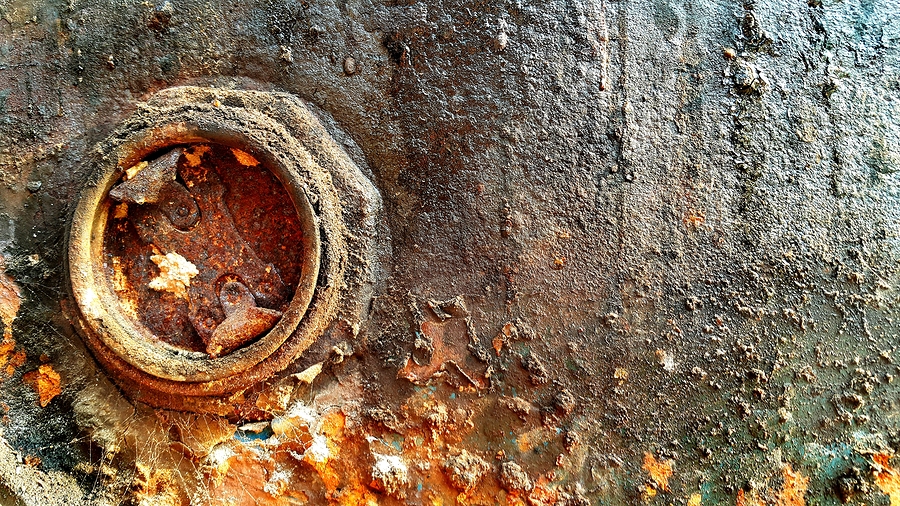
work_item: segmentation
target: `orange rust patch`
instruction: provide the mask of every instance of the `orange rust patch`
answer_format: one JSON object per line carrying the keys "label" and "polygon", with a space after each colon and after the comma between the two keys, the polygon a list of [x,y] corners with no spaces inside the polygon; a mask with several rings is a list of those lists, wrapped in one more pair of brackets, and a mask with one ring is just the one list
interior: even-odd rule
{"label": "orange rust patch", "polygon": [[61,393],[61,380],[60,376],[53,368],[51,364],[41,364],[37,371],[32,371],[24,375],[23,380],[32,385],[39,397],[39,403],[41,407],[46,407],[52,399]]}
{"label": "orange rust patch", "polygon": [[887,454],[877,454],[873,456],[873,461],[877,466],[874,475],[874,479],[875,483],[883,493],[889,496],[891,506],[900,506],[900,473],[889,465],[889,460],[891,456]]}
{"label": "orange rust patch", "polygon": [[342,490],[339,495],[335,496],[334,503],[340,506],[376,506],[379,504],[375,495],[363,486],[358,485],[354,487],[348,487]]}
{"label": "orange rust patch", "polygon": [[643,469],[648,472],[650,477],[660,490],[669,491],[668,482],[673,473],[672,462],[673,461],[669,460],[662,462],[658,461],[653,455],[647,452],[644,457]]}
{"label": "orange rust patch", "polygon": [[784,481],[781,491],[777,493],[775,502],[776,506],[805,506],[805,496],[809,483],[809,479],[798,472],[794,472],[789,464],[782,469],[782,473]]}
{"label": "orange rust patch", "polygon": [[514,324],[511,322],[507,322],[501,329],[492,341],[492,345],[498,357],[500,356],[503,346],[512,338],[513,334],[516,330]]}
{"label": "orange rust patch", "polygon": [[202,156],[206,154],[211,151],[210,147],[207,145],[197,145],[186,151],[183,154],[188,163],[189,167],[196,167],[200,165]]}
{"label": "orange rust patch", "polygon": [[224,475],[215,480],[218,486],[211,487],[210,494],[212,499],[211,503],[217,505],[261,505],[278,504],[273,496],[269,494],[267,490],[268,476],[275,472],[275,463],[271,459],[263,458],[241,444],[234,448],[235,454],[228,459],[226,464],[221,465],[220,469],[226,467]]}
{"label": "orange rust patch", "polygon": [[683,218],[683,223],[687,226],[696,229],[703,225],[705,222],[705,215],[701,212],[691,212]]}
{"label": "orange rust patch", "polygon": [[245,152],[238,149],[232,148],[231,150],[234,155],[236,160],[241,164],[245,166],[255,166],[259,165],[259,161],[254,157],[248,153]]}
{"label": "orange rust patch", "polygon": [[341,484],[341,477],[328,460],[324,461],[317,461],[311,458],[305,458],[304,461],[314,468],[319,475],[325,487],[326,491],[330,494],[334,494],[339,488]]}
{"label": "orange rust patch", "polygon": [[749,497],[743,490],[738,490],[736,501],[736,506],[755,506],[760,504],[758,500],[754,498]]}
{"label": "orange rust patch", "polygon": [[329,441],[334,447],[332,448],[332,454],[336,455],[339,448],[333,442],[341,440],[346,423],[346,416],[343,412],[337,411],[326,414],[323,418],[321,423],[320,430],[324,435],[326,435]]}
{"label": "orange rust patch", "polygon": [[5,274],[3,261],[0,257],[0,320],[4,325],[4,331],[3,335],[4,341],[8,340],[12,340],[12,324],[21,306],[21,292],[19,288],[11,278]]}
{"label": "orange rust patch", "polygon": [[5,377],[9,377],[13,375],[16,369],[25,363],[26,357],[25,353],[20,350],[15,350],[15,341],[10,337],[5,336],[0,344],[0,369],[5,373]]}
{"label": "orange rust patch", "polygon": [[528,496],[529,504],[536,506],[550,506],[558,503],[558,494],[554,491],[550,490],[545,483],[540,483],[545,481],[542,476],[538,484],[536,484],[534,488]]}

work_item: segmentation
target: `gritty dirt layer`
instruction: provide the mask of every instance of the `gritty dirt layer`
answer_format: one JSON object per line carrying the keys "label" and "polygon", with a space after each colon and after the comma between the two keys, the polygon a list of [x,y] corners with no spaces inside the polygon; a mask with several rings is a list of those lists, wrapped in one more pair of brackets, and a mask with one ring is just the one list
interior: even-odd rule
{"label": "gritty dirt layer", "polygon": [[[896,4],[884,1],[716,1],[284,2],[112,1],[12,2],[0,6],[0,248],[25,300],[13,325],[13,337],[28,359],[3,382],[2,400],[10,406],[3,437],[42,472],[71,475],[86,502],[215,503],[216,487],[239,487],[259,501],[425,503],[438,496],[447,502],[561,504],[900,504],[900,482],[891,457],[899,447],[897,394],[899,125],[896,119],[900,18]],[[385,199],[384,233],[392,242],[388,276],[366,323],[345,329],[310,385],[297,377],[266,406],[277,421],[208,431],[201,438],[171,427],[196,425],[124,400],[105,379],[57,309],[65,302],[61,256],[67,208],[87,176],[86,153],[153,91],[184,84],[283,90],[309,101],[350,154],[371,169],[370,177]],[[63,392],[42,409],[20,374],[38,368],[42,354],[62,372]],[[464,453],[485,464],[461,481],[452,462]],[[15,485],[24,479],[4,471],[9,488],[25,503],[48,504]]]}

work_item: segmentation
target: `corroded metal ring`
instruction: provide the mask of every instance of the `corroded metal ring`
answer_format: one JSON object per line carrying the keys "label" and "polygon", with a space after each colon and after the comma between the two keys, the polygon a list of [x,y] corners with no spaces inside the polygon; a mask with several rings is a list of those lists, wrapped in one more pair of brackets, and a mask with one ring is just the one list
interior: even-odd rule
{"label": "corroded metal ring", "polygon": [[[344,154],[302,102],[286,94],[187,88],[178,88],[159,93],[94,151],[92,178],[83,191],[73,215],[68,244],[68,262],[71,290],[78,309],[76,323],[93,353],[124,389],[140,400],[156,405],[192,408],[196,403],[172,400],[171,396],[226,397],[249,387],[286,367],[308,348],[334,319],[347,262],[346,230],[339,193],[333,182],[334,171],[359,172],[351,160]],[[243,150],[264,163],[287,190],[300,222],[304,239],[299,282],[280,320],[266,334],[249,344],[215,359],[202,352],[181,349],[162,342],[123,313],[103,259],[103,240],[110,214],[109,191],[122,176],[123,170],[168,147],[196,143],[214,143]]]}

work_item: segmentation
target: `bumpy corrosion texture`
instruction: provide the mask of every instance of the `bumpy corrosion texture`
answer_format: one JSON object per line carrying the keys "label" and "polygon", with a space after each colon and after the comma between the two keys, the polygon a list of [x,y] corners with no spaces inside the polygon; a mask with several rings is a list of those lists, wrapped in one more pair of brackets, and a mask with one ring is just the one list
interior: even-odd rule
{"label": "bumpy corrosion texture", "polygon": [[[898,351],[900,266],[900,6],[885,0],[753,0],[389,1],[11,0],[0,5],[0,419],[0,504],[463,504],[900,505],[900,371]],[[76,201],[95,194],[102,229],[79,228]],[[85,272],[70,268],[71,230],[95,248]],[[79,282],[96,273],[108,283],[97,307]],[[111,325],[147,330],[108,340]],[[109,323],[80,339],[87,322]],[[123,342],[140,354],[119,354]],[[110,303],[122,311],[105,320]]]}

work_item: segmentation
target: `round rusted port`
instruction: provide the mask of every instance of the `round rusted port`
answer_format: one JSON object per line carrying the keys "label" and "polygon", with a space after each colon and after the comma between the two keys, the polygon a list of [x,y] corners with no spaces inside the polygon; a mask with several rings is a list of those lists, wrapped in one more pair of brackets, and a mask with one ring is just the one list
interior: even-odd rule
{"label": "round rusted port", "polygon": [[[319,267],[319,238],[313,211],[294,173],[260,148],[222,132],[179,132],[175,136],[155,138],[122,162],[98,185],[86,192],[78,206],[90,220],[73,223],[70,262],[80,273],[71,280],[81,311],[101,323],[96,334],[107,348],[130,365],[154,377],[181,382],[198,382],[227,378],[250,368],[275,353],[297,326],[312,298]],[[220,297],[224,283],[236,279],[256,294],[257,307],[272,311],[278,318],[264,333],[222,353],[211,353],[201,334],[203,323],[212,331],[226,320]],[[165,194],[160,202],[140,202],[146,195],[114,198],[115,191],[153,169],[153,163],[167,157],[174,159],[175,181],[169,181],[187,193],[183,196],[196,202],[199,218],[190,227],[174,223],[161,208],[176,198]],[[177,206],[171,215],[190,214]],[[245,268],[251,255],[257,265]],[[252,280],[240,268],[257,275]]]}
{"label": "round rusted port", "polygon": [[[187,352],[196,352],[216,357],[250,344],[262,335],[253,335],[251,324],[262,320],[248,315],[242,323],[251,330],[243,336],[245,342],[233,342],[226,346],[210,342],[210,336],[226,322],[225,310],[219,298],[232,283],[239,283],[251,292],[253,306],[260,308],[264,327],[287,309],[300,282],[304,257],[317,255],[305,239],[315,229],[304,232],[299,215],[287,190],[269,169],[247,152],[217,142],[165,147],[163,157],[169,156],[176,179],[165,183],[181,193],[168,196],[169,202],[138,204],[112,198],[103,243],[105,277],[111,280],[122,311],[137,331],[160,343]],[[133,184],[149,179],[146,159],[125,173],[112,192],[129,182]],[[167,213],[159,211],[170,202],[175,204]]]}
{"label": "round rusted port", "polygon": [[371,292],[348,252],[352,240],[361,259],[372,247],[372,218],[381,202],[361,172],[299,99],[282,93],[184,87],[161,91],[95,149],[89,179],[74,210],[68,242],[68,274],[76,311],[72,318],[94,356],[123,390],[135,399],[160,407],[234,414],[246,391],[292,365],[336,320],[339,310],[349,315],[363,307]]}

